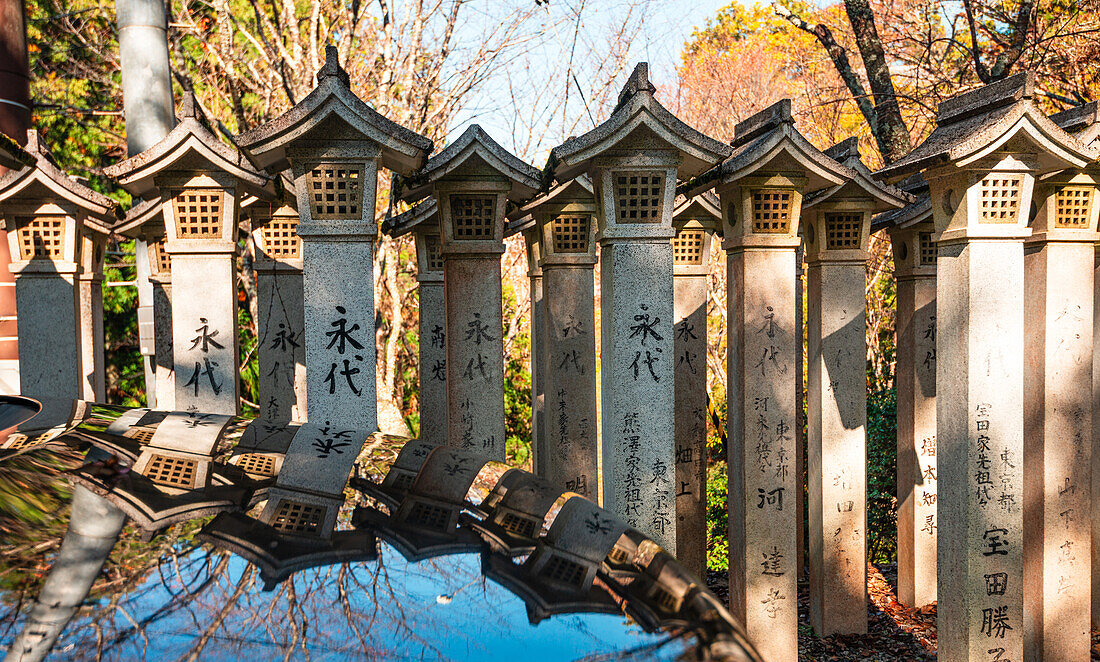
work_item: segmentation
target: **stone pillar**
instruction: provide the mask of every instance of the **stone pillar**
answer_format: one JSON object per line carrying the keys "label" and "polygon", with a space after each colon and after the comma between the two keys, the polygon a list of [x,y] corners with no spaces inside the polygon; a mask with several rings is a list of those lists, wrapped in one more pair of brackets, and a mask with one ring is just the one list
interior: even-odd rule
{"label": "stone pillar", "polygon": [[1024,659],[1039,661],[1088,659],[1090,649],[1090,614],[1080,606],[1091,602],[1091,516],[1090,498],[1092,441],[1093,267],[1096,239],[1095,181],[1087,175],[1072,176],[1072,171],[1036,185],[1035,198],[1039,211],[1032,223],[1033,235],[1025,240],[1024,261],[1024,458],[1023,486],[1024,596]]}
{"label": "stone pillar", "polygon": [[936,424],[936,248],[933,225],[929,222],[890,231],[897,289],[896,347],[897,429],[897,515],[898,600],[909,607],[923,606],[936,601],[937,485]]}
{"label": "stone pillar", "polygon": [[[1100,522],[1094,520],[1092,524],[1091,553],[1092,568],[1091,577],[1091,628],[1100,628]],[[1092,365],[1093,394],[1092,425],[1093,438],[1092,447],[1093,457],[1100,457],[1100,353],[1094,350]],[[1095,247],[1094,262],[1094,292],[1093,311],[1100,310],[1100,243]],[[1092,503],[1100,504],[1100,462],[1092,462],[1092,469],[1090,494]],[[1100,324],[1096,324],[1094,316],[1093,339],[1093,347],[1100,345]]]}
{"label": "stone pillar", "polygon": [[20,389],[23,395],[37,397],[82,399],[85,394],[82,383],[81,327],[78,320],[79,300],[77,285],[78,272],[77,251],[81,239],[79,229],[80,220],[57,209],[58,213],[37,213],[33,216],[6,216],[8,241],[13,259],[10,268],[15,279],[19,341]]}
{"label": "stone pillar", "polygon": [[307,420],[320,427],[330,425],[370,432],[377,429],[375,318],[373,266],[373,242],[378,230],[374,218],[379,147],[365,140],[342,148],[338,155],[319,157],[324,148],[316,143],[286,149],[295,178],[303,270],[303,301]]}
{"label": "stone pillar", "polygon": [[146,404],[151,409],[159,408],[156,397],[156,386],[155,331],[153,297],[153,287],[150,277],[152,273],[149,258],[149,246],[143,237],[135,237],[134,241],[135,259],[135,277],[138,294],[137,318],[138,328],[139,351],[141,355],[145,378]]}
{"label": "stone pillar", "polygon": [[272,421],[304,421],[306,416],[306,391],[301,243],[296,233],[300,214],[291,206],[257,201],[250,208],[254,257],[253,265],[257,282],[258,337],[257,352],[257,381],[259,418]]}
{"label": "stone pillar", "polygon": [[180,410],[192,407],[204,413],[237,415],[239,407],[236,268],[235,264],[237,217],[236,180],[216,172],[191,176],[167,176],[158,182],[165,202],[163,210],[168,235],[165,249],[170,257],[173,282],[172,326],[175,400],[174,408]]}
{"label": "stone pillar", "polygon": [[792,662],[797,660],[797,481],[794,469],[796,406],[795,362],[800,360],[800,341],[794,326],[797,235],[803,180],[783,176],[749,177],[719,188],[724,217],[724,247],[727,252],[728,413],[729,529],[730,606],[767,662]]}
{"label": "stone pillar", "polygon": [[547,446],[548,431],[546,427],[547,414],[546,410],[547,402],[545,387],[546,375],[546,349],[547,337],[543,274],[541,260],[544,253],[539,236],[540,231],[536,226],[523,233],[528,263],[528,269],[530,305],[530,330],[532,426],[532,461],[533,473],[546,478]]}
{"label": "stone pillar", "polygon": [[[939,176],[928,172],[934,211],[939,204],[949,219],[937,218],[938,242],[937,279],[937,343],[938,551],[938,611],[940,655],[947,662],[976,659],[1024,660],[1023,653],[1023,377],[1024,367],[1023,238],[1030,232],[1019,222],[986,221],[967,198],[990,196],[990,191],[967,191],[983,185],[964,172]],[[1009,172],[1013,209],[1030,209],[1031,173]],[[947,229],[948,221],[963,227]]]}
{"label": "stone pillar", "polygon": [[444,290],[443,265],[438,226],[432,231],[418,230],[415,236],[418,262],[419,334],[419,391],[420,413],[419,436],[420,440],[443,446],[446,442],[447,424],[447,375],[445,349]]}
{"label": "stone pillar", "polygon": [[676,547],[674,413],[674,296],[673,291],[672,214],[679,157],[656,152],[632,157],[607,156],[596,159],[594,180],[600,219],[601,270],[602,456],[604,507],[669,550]]}
{"label": "stone pillar", "polygon": [[804,211],[807,260],[807,463],[811,623],[819,636],[840,633],[865,633],[867,628],[866,585],[866,292],[866,252],[871,212],[856,202],[827,203]]}
{"label": "stone pillar", "polygon": [[674,285],[674,334],[676,517],[677,522],[675,555],[682,565],[698,577],[706,578],[706,504],[707,434],[707,305],[712,230],[692,219],[679,224],[673,241]]}
{"label": "stone pillar", "polygon": [[171,258],[165,248],[166,238],[162,236],[154,241],[147,241],[150,267],[150,283],[152,287],[152,316],[154,347],[155,389],[157,406],[162,410],[175,410],[174,358],[172,327],[172,285]]}
{"label": "stone pillar", "polygon": [[545,293],[542,361],[546,403],[545,416],[545,454],[540,464],[546,478],[559,489],[575,492],[596,502],[598,482],[595,330],[594,307],[595,225],[593,200],[589,197],[582,201],[572,201],[549,210],[536,211],[543,250],[541,263]]}
{"label": "stone pillar", "polygon": [[506,196],[511,184],[488,182],[445,182],[436,183],[434,193],[439,206],[443,241],[445,328],[447,378],[447,445],[478,452],[501,462],[505,457],[505,424],[504,420],[502,296],[500,262],[504,249],[502,238]]}
{"label": "stone pillar", "polygon": [[81,266],[78,282],[80,342],[81,352],[81,387],[83,399],[98,402],[106,402],[105,373],[105,344],[103,322],[103,299],[102,288],[104,255],[106,247],[107,235],[87,227],[81,238],[82,245],[80,258]]}

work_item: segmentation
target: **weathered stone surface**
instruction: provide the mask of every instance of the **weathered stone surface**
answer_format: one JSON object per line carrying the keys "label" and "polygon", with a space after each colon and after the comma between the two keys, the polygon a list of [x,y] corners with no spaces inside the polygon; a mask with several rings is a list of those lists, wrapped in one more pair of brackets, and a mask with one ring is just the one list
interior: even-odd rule
{"label": "weathered stone surface", "polygon": [[441,444],[445,443],[447,430],[446,369],[444,318],[445,318],[444,289],[441,272],[418,274],[419,287],[420,371],[420,384],[419,399],[421,404],[419,436],[420,440]]}

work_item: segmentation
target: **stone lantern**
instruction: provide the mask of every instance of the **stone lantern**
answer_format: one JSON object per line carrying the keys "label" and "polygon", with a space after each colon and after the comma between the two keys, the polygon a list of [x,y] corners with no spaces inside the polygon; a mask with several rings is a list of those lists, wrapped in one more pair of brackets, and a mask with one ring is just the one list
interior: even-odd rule
{"label": "stone lantern", "polygon": [[675,554],[683,566],[700,577],[704,577],[706,569],[706,520],[707,412],[708,403],[707,364],[708,345],[707,312],[710,268],[715,235],[721,227],[721,207],[717,196],[709,192],[690,198],[678,196],[673,216],[675,234],[673,240],[674,296],[675,309],[674,332],[676,507],[677,530]]}
{"label": "stone lantern", "polygon": [[543,421],[545,444],[540,463],[544,477],[558,487],[596,500],[598,479],[594,296],[596,205],[590,180],[583,175],[557,186],[523,206],[516,215],[530,215],[532,222],[531,232],[539,237],[528,244],[538,250],[543,296],[542,327],[537,335],[543,344],[532,349],[532,356],[538,353],[541,357],[545,410]]}
{"label": "stone lantern", "polygon": [[722,203],[723,245],[727,255],[728,394],[728,437],[745,443],[729,445],[729,474],[731,611],[742,620],[766,660],[797,660],[796,572],[799,482],[796,471],[796,430],[800,405],[795,378],[801,358],[801,332],[796,327],[796,257],[803,199],[810,192],[842,186],[854,173],[816,149],[795,129],[789,100],[783,100],[736,125],[732,155],[715,169],[683,187],[690,197],[715,187]]}
{"label": "stone lantern", "polygon": [[513,557],[531,553],[542,532],[547,514],[563,495],[563,490],[549,481],[518,469],[510,469],[500,479],[478,509],[485,517],[471,523],[486,540],[493,551]]}
{"label": "stone lantern", "polygon": [[260,418],[273,422],[306,421],[306,393],[305,354],[303,334],[304,327],[301,240],[297,234],[299,214],[294,200],[289,195],[281,202],[254,201],[244,212],[251,224],[253,267],[256,274],[257,302],[257,387]]}
{"label": "stone lantern", "polygon": [[648,65],[642,62],[632,72],[609,119],[586,134],[568,140],[551,151],[550,168],[558,181],[566,181],[584,172],[590,175],[597,204],[597,235],[601,248],[601,315],[603,502],[609,510],[670,549],[675,545],[674,359],[673,324],[674,317],[672,223],[676,182],[702,173],[730,153],[729,147],[690,128],[655,100],[656,89],[648,79]]}
{"label": "stone lantern", "polygon": [[236,266],[238,199],[247,193],[270,199],[269,178],[258,172],[241,152],[221,141],[200,117],[193,94],[185,97],[180,122],[164,139],[145,151],[104,170],[137,197],[160,197],[166,233],[165,250],[171,261],[172,285],[173,365],[175,394],[174,409],[182,410],[191,407],[205,413],[236,414],[239,407]]}
{"label": "stone lantern", "polygon": [[872,231],[885,229],[891,238],[897,301],[895,379],[897,395],[897,516],[898,600],[914,608],[936,601],[937,494],[936,409],[936,274],[937,251],[930,199],[925,181],[920,180],[910,192],[920,194],[915,202],[903,208],[881,214],[873,220]]}
{"label": "stone lantern", "polygon": [[307,420],[366,430],[377,430],[375,315],[373,268],[373,242],[378,230],[375,221],[378,165],[405,176],[422,166],[432,147],[431,141],[383,117],[351,92],[348,74],[341,68],[335,46],[327,46],[325,64],[317,75],[318,86],[304,99],[281,116],[238,137],[239,142],[268,172],[280,172],[289,165],[293,174],[300,218],[296,233],[302,239],[304,338],[307,385]]}
{"label": "stone lantern", "polygon": [[23,394],[40,397],[105,400],[103,357],[104,352],[101,285],[103,258],[110,225],[116,221],[116,202],[69,178],[54,162],[37,132],[30,129],[25,153],[34,157],[34,163],[0,176],[0,211],[6,228],[16,285],[20,362],[20,389]]}
{"label": "stone lantern", "polygon": [[[937,341],[938,557],[939,656],[944,661],[966,660],[995,648],[1004,659],[1084,659],[1090,649],[1088,616],[1080,605],[1087,594],[1089,519],[1087,490],[1074,482],[1082,473],[1071,465],[1087,465],[1091,446],[1082,433],[1047,442],[1048,426],[1079,432],[1091,419],[1091,396],[1051,401],[1050,374],[1031,343],[1058,344],[1044,318],[1053,314],[1069,342],[1068,352],[1091,366],[1091,356],[1073,334],[1091,336],[1091,303],[1071,293],[1052,294],[1038,281],[1049,264],[1049,241],[1064,232],[1076,242],[1094,230],[1092,226],[1057,228],[1058,185],[1050,189],[1051,200],[1035,182],[1067,169],[1081,169],[1098,155],[1045,117],[1035,105],[1034,74],[1022,73],[941,103],[935,131],[909,155],[879,171],[878,176],[895,180],[919,171],[928,182],[937,237]],[[1039,238],[1027,223],[1045,207]],[[1043,301],[1024,301],[1028,291],[1038,292]],[[1072,308],[1087,302],[1089,313]],[[1072,508],[1073,521],[1060,515]],[[1065,375],[1063,388],[1076,383]],[[1082,284],[1077,277],[1064,290]]]}
{"label": "stone lantern", "polygon": [[433,195],[439,211],[444,278],[445,330],[447,382],[447,444],[465,449],[475,449],[493,460],[504,460],[505,449],[502,296],[500,258],[504,251],[503,236],[507,201],[522,201],[531,198],[540,186],[540,172],[503,149],[478,126],[473,124],[453,143],[430,159],[422,171],[406,183],[402,198],[411,202]]}
{"label": "stone lantern", "polygon": [[439,445],[445,444],[447,429],[447,377],[445,343],[443,258],[437,207],[435,199],[426,199],[408,211],[389,220],[382,229],[396,238],[412,232],[415,238],[417,261],[419,332],[419,386],[418,397],[420,409],[419,439]]}
{"label": "stone lantern", "polygon": [[114,228],[115,233],[134,239],[139,302],[137,311],[139,344],[139,350],[149,363],[151,380],[146,384],[146,398],[148,407],[169,410],[174,409],[175,397],[171,289],[171,258],[166,249],[167,233],[164,224],[161,199],[153,198],[136,203],[127,213],[122,223]]}

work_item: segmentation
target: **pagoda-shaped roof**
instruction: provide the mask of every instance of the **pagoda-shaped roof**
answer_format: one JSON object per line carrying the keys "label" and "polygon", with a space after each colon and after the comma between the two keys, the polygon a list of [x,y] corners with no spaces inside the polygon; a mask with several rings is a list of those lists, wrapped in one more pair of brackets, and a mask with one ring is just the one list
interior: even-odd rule
{"label": "pagoda-shaped roof", "polygon": [[1033,72],[1024,72],[949,99],[939,104],[936,128],[928,138],[904,157],[875,173],[876,178],[892,180],[916,172],[951,163],[964,166],[1007,146],[1016,151],[1037,153],[1039,171],[1049,171],[1082,166],[1096,158],[1097,151],[1071,135],[1042,113],[1035,104],[1035,78]]}
{"label": "pagoda-shaped roof", "polygon": [[712,191],[708,190],[689,198],[684,195],[677,195],[674,204],[673,216],[674,224],[680,219],[690,220],[691,219],[702,220],[709,219],[721,223],[721,204],[718,196]]}
{"label": "pagoda-shaped roof", "polygon": [[569,179],[586,170],[591,159],[612,149],[677,150],[684,159],[678,169],[682,179],[693,177],[705,171],[730,154],[730,148],[721,142],[705,135],[683,122],[655,99],[656,88],[648,78],[648,63],[637,64],[620,93],[616,107],[609,118],[586,134],[570,138],[551,152],[547,168],[560,180]]}
{"label": "pagoda-shaped roof", "polygon": [[326,62],[317,75],[317,87],[299,103],[276,119],[239,135],[236,142],[252,155],[259,166],[272,172],[287,168],[286,148],[298,140],[313,139],[324,141],[369,140],[381,146],[381,165],[404,176],[408,176],[423,166],[426,158],[433,148],[431,140],[384,117],[352,92],[348,74],[339,64],[337,48],[329,44],[326,49]]}
{"label": "pagoda-shaped roof", "polygon": [[504,236],[509,237],[532,228],[535,224],[534,213],[542,206],[568,200],[594,196],[594,190],[591,180],[585,173],[570,180],[555,185],[550,190],[535,197],[508,215],[509,219],[504,231]]}
{"label": "pagoda-shaped roof", "polygon": [[875,180],[871,171],[863,164],[858,147],[858,138],[853,136],[827,149],[822,153],[850,171],[850,176],[841,184],[812,192],[803,199],[803,207],[807,208],[826,201],[854,197],[871,199],[875,204],[873,211],[878,212],[901,208],[913,202],[913,197],[901,189]]}
{"label": "pagoda-shaped roof", "polygon": [[680,187],[683,194],[693,196],[712,188],[717,184],[734,182],[748,176],[778,173],[800,173],[807,178],[804,191],[808,192],[839,186],[857,177],[857,173],[830,157],[810,143],[796,128],[789,99],[783,99],[737,124],[734,130],[733,153],[718,166]]}
{"label": "pagoda-shaped roof", "polygon": [[163,226],[163,209],[161,199],[152,199],[141,200],[129,210],[125,214],[124,218],[113,228],[115,232],[124,236],[133,238],[143,236],[141,230],[145,227]]}
{"label": "pagoda-shaped roof", "polygon": [[434,198],[426,198],[405,212],[384,221],[381,227],[382,232],[389,234],[393,237],[401,237],[411,232],[422,224],[434,222],[437,217],[438,207]]}
{"label": "pagoda-shaped roof", "polygon": [[16,141],[9,137],[4,133],[0,133],[0,167],[16,170],[34,164],[34,158],[23,150]]}
{"label": "pagoda-shaped roof", "polygon": [[405,201],[412,202],[428,196],[431,191],[431,185],[459,169],[481,170],[483,174],[495,174],[510,180],[513,184],[508,196],[513,201],[524,201],[533,196],[541,186],[541,172],[509,152],[495,141],[476,123],[466,129],[455,141],[429,159],[423,169],[404,182],[404,190],[401,196]]}
{"label": "pagoda-shaped roof", "polygon": [[1100,103],[1094,101],[1048,116],[1054,123],[1086,144],[1093,144],[1100,136]]}
{"label": "pagoda-shaped roof", "polygon": [[11,170],[0,177],[0,201],[35,199],[60,199],[75,206],[86,214],[89,220],[95,219],[110,226],[118,219],[118,207],[114,200],[85,186],[67,175],[56,163],[36,130],[27,130],[27,142],[24,152],[32,161],[17,170]]}
{"label": "pagoda-shaped roof", "polygon": [[201,118],[193,93],[188,93],[184,98],[179,122],[167,136],[145,151],[104,169],[106,175],[114,178],[132,194],[143,197],[151,197],[158,191],[153,178],[166,172],[186,172],[221,171],[237,179],[247,191],[266,197],[270,195],[264,191],[271,179],[259,171],[243,152],[222,142]]}

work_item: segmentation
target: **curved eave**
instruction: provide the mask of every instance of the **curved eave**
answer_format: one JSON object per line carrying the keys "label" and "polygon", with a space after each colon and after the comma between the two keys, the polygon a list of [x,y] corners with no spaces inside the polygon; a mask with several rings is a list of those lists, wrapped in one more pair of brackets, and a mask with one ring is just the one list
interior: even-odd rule
{"label": "curved eave", "polygon": [[840,185],[853,177],[855,172],[828,157],[810,143],[789,124],[783,124],[775,130],[755,140],[720,166],[719,181],[725,185],[751,175],[777,171],[790,171],[789,167],[779,168],[773,165],[774,161],[785,155],[794,161],[808,179],[805,191],[810,191]]}
{"label": "curved eave", "polygon": [[62,171],[45,159],[39,159],[36,167],[26,167],[17,171],[10,171],[0,178],[0,202],[16,198],[35,185],[43,186],[52,194],[77,207],[90,216],[109,224],[117,220],[117,202],[68,178]]}
{"label": "curved eave", "polygon": [[403,176],[408,176],[423,166],[434,145],[431,140],[386,118],[356,96],[334,78],[326,78],[303,100],[278,118],[237,136],[238,144],[252,155],[259,166],[270,171],[286,169],[287,165],[285,154],[286,147],[310,132],[334,114],[361,134],[362,138],[379,144],[382,148],[381,165]]}
{"label": "curved eave", "polygon": [[504,231],[504,237],[507,238],[531,229],[535,226],[535,218],[533,214],[528,213],[507,221]]}
{"label": "curved eave", "polygon": [[594,199],[594,191],[591,181],[587,176],[582,174],[575,178],[552,188],[544,194],[536,197],[520,207],[510,214],[510,218],[520,218],[530,214],[540,207],[554,202],[560,198],[564,202],[572,199],[589,198]]}
{"label": "curved eave", "polygon": [[872,218],[871,232],[876,232],[880,230],[894,228],[906,228],[924,222],[932,220],[932,211],[930,195],[926,193],[916,199],[913,203],[902,208],[885,212]]}
{"label": "curved eave", "polygon": [[[269,178],[254,169],[244,154],[222,143],[194,118],[186,118],[179,124],[162,140],[144,152],[104,169],[106,175],[114,178],[131,193],[145,197],[157,190],[152,179],[160,173],[173,170],[175,164],[193,153],[206,162],[208,169],[220,171],[233,177],[246,186],[259,191],[268,184]],[[187,170],[198,170],[191,164]]]}
{"label": "curved eave", "polygon": [[998,150],[1008,142],[1023,134],[1038,148],[1041,171],[1058,170],[1068,168],[1080,168],[1097,159],[1100,154],[1096,148],[1091,148],[1072,135],[1066,132],[1044,115],[1036,110],[1032,104],[1028,104],[1020,116],[1009,123],[1009,117],[1004,118],[1001,123],[1008,125],[1001,134],[985,145],[976,148],[967,142],[956,146],[948,152],[948,159],[964,167]]}
{"label": "curved eave", "polygon": [[679,200],[675,206],[673,212],[673,220],[684,215],[694,207],[697,207],[705,212],[708,216],[717,221],[721,222],[721,213],[720,202],[714,194],[710,191],[703,191],[705,192],[689,198],[685,196],[683,200]]}
{"label": "curved eave", "polygon": [[437,204],[434,198],[428,198],[407,211],[390,219],[383,223],[381,230],[395,238],[403,236],[411,232],[417,227],[436,218],[437,214]]}
{"label": "curved eave", "polygon": [[686,124],[665,108],[648,93],[640,93],[625,104],[603,123],[587,133],[570,139],[551,151],[550,160],[555,163],[554,174],[559,180],[571,179],[586,169],[588,162],[597,156],[612,149],[634,131],[643,125],[665,141],[668,147],[679,151],[685,160],[679,168],[681,180],[697,176],[731,154],[733,148],[703,134]]}
{"label": "curved eave", "polygon": [[143,200],[128,211],[122,221],[113,228],[116,233],[133,238],[139,238],[143,236],[143,228],[150,223],[163,226],[162,201],[158,198]]}
{"label": "curved eave", "polygon": [[33,156],[20,147],[20,145],[4,133],[0,133],[0,167],[6,168],[12,170],[18,170],[26,166],[30,166],[34,165],[35,160]]}
{"label": "curved eave", "polygon": [[529,200],[540,188],[540,171],[510,153],[494,141],[478,125],[472,125],[457,140],[442,151],[429,159],[423,170],[412,178],[401,198],[409,202],[422,199],[430,194],[432,184],[444,178],[475,156],[480,158],[500,175],[513,183],[508,199],[518,202]]}
{"label": "curved eave", "polygon": [[859,167],[850,167],[840,166],[851,172],[851,178],[843,184],[820,190],[805,198],[803,205],[803,209],[809,209],[816,205],[832,199],[843,198],[868,198],[875,203],[873,211],[877,213],[893,209],[904,208],[915,200],[913,196],[892,186],[880,184],[872,179],[869,172]]}

